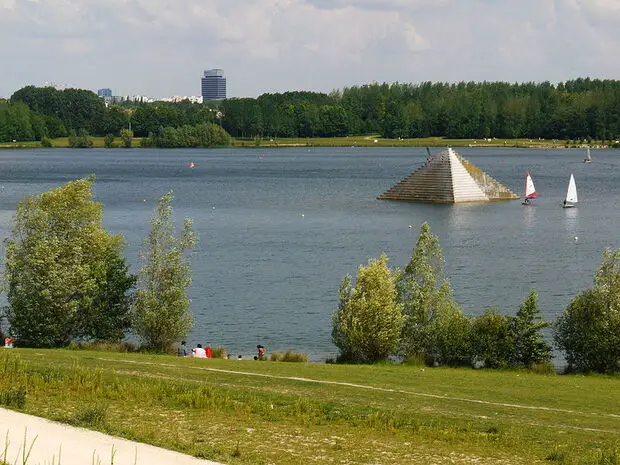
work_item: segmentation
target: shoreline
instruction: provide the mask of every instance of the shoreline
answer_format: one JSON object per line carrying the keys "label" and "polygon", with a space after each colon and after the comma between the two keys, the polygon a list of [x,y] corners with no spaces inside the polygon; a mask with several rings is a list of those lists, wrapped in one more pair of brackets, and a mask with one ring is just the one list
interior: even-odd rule
{"label": "shoreline", "polygon": [[[536,139],[446,139],[438,137],[415,139],[383,139],[376,136],[346,136],[344,137],[322,138],[293,138],[271,139],[232,139],[232,143],[225,148],[268,149],[305,147],[355,148],[360,147],[429,147],[436,148],[440,147],[493,148],[552,149],[607,149],[620,148],[620,144],[616,141],[612,144],[599,141],[584,142]],[[0,143],[0,149],[70,148],[66,137],[52,140],[52,147],[43,147],[40,141],[8,142]],[[103,137],[92,137],[93,148],[105,148]],[[141,150],[140,144],[141,138],[134,138],[132,148]],[[117,141],[110,149],[123,148]],[[201,148],[199,147],[177,147],[181,148]]]}

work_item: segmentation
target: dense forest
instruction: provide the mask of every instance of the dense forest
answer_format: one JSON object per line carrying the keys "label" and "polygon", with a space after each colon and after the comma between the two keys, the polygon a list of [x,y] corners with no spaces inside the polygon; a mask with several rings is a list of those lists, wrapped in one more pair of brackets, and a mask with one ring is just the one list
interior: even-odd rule
{"label": "dense forest", "polygon": [[74,89],[59,90],[49,87],[28,86],[15,92],[9,100],[0,100],[0,141],[20,141],[62,137],[81,130],[95,136],[118,135],[122,129],[131,128],[138,138],[159,132],[163,129],[218,123],[234,137],[248,138],[275,137],[328,137],[365,134],[378,134],[387,138],[443,137],[461,139],[486,138],[521,138],[617,140],[620,136],[620,80],[597,80],[582,78],[558,84],[544,83],[463,82],[456,84],[426,82],[419,84],[374,84],[350,87],[329,94],[312,92],[288,92],[281,94],[264,94],[256,98],[233,98],[222,102],[218,111],[199,104],[162,102],[106,106],[103,100],[90,91]]}
{"label": "dense forest", "polygon": [[328,95],[308,92],[291,92],[283,94],[265,94],[255,99],[231,99],[223,102],[221,109],[224,115],[223,125],[233,137],[298,137],[335,136],[378,133],[387,138],[443,137],[461,139],[497,137],[502,138],[533,138],[562,139],[593,138],[599,140],[617,139],[620,135],[620,80],[604,80],[578,79],[555,85],[546,82],[520,84],[500,83],[467,83],[377,84],[346,88]]}

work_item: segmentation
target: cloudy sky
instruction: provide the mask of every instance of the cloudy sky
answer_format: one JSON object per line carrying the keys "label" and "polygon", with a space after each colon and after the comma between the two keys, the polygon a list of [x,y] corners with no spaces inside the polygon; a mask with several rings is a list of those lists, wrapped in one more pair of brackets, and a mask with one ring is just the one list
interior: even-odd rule
{"label": "cloudy sky", "polygon": [[7,96],[24,85],[50,82],[91,89],[110,87],[118,95],[139,94],[157,97],[200,94],[200,79],[203,69],[223,68],[228,78],[228,96],[256,96],[265,92],[300,90],[324,91],[371,82],[461,81],[466,80],[548,81],[556,82],[581,76],[620,78],[620,0],[0,0],[0,96]]}

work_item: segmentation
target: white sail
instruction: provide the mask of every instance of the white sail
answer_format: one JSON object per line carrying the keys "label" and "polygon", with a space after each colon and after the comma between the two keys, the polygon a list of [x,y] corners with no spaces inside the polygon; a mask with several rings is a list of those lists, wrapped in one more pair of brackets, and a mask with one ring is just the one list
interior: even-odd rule
{"label": "white sail", "polygon": [[525,198],[528,199],[533,199],[537,197],[537,196],[534,184],[531,176],[529,172],[526,175],[525,194]]}
{"label": "white sail", "polygon": [[578,199],[575,180],[573,174],[571,174],[568,187],[565,201],[565,205],[574,205],[578,203]]}
{"label": "white sail", "polygon": [[586,159],[589,161],[591,161],[591,156],[590,149],[588,146],[587,150]]}

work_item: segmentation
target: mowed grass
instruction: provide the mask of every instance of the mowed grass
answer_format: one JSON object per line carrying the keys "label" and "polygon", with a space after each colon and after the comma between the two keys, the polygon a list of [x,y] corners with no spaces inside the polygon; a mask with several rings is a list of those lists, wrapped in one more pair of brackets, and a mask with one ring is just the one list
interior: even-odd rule
{"label": "mowed grass", "polygon": [[[246,139],[238,138],[232,140],[232,146],[238,148],[252,148],[261,147],[266,148],[289,147],[422,147],[506,147],[529,148],[574,148],[578,146],[573,143],[567,145],[564,140],[514,139],[449,139],[438,137],[407,139],[385,139],[375,135],[369,136],[354,136],[323,138],[274,138]],[[0,148],[40,148],[42,144],[38,141],[30,142],[8,142],[0,143]],[[68,148],[68,137],[51,139],[53,147],[60,148]],[[93,144],[93,148],[104,148],[104,137],[91,137]],[[589,144],[593,147],[604,147],[603,141],[593,141]],[[133,148],[139,148],[141,138],[133,138]],[[121,143],[120,137],[115,137],[114,147],[120,147]]]}
{"label": "mowed grass", "polygon": [[[565,140],[522,139],[448,139],[441,137],[418,138],[412,139],[386,139],[376,135],[370,136],[354,136],[323,138],[273,138],[251,139],[233,139],[233,147],[293,147],[297,146],[320,147],[440,147],[508,147],[531,148],[562,148],[577,147],[572,143],[567,146]],[[594,147],[605,145],[600,141],[593,141],[590,145]]]}
{"label": "mowed grass", "polygon": [[193,455],[232,464],[366,464],[519,463],[620,464],[620,379],[616,377],[539,375],[526,372],[414,367],[395,365],[354,366],[206,359],[180,359],[176,357],[59,350],[36,350],[17,349],[0,352],[0,401],[16,409],[24,391],[23,411],[184,452]]}

